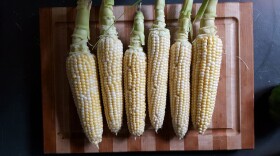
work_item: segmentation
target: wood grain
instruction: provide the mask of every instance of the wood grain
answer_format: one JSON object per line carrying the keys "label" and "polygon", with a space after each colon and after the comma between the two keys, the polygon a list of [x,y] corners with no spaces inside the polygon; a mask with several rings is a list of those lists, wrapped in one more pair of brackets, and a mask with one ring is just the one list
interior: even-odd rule
{"label": "wood grain", "polygon": [[[167,105],[166,114],[163,128],[156,134],[149,123],[148,116],[144,134],[140,137],[135,138],[129,135],[126,123],[126,117],[124,117],[123,125],[120,133],[116,136],[110,132],[105,122],[104,127],[103,140],[98,149],[93,145],[88,142],[83,133],[69,87],[65,71],[65,61],[69,51],[76,13],[75,8],[40,8],[41,69],[42,81],[43,127],[44,127],[44,153],[85,153],[108,152],[151,151],[225,150],[242,149],[250,149],[254,148],[254,91],[253,34],[252,3],[219,3],[217,9],[217,18],[216,23],[218,30],[218,34],[221,38],[224,46],[224,51],[219,85],[215,109],[211,125],[204,135],[199,135],[190,124],[190,128],[185,138],[179,141],[173,132],[170,114],[169,101]],[[113,11],[117,18],[124,12],[126,14],[117,20],[116,25],[120,38],[123,42],[125,51],[129,43],[129,37],[131,30],[135,8],[127,6],[116,6]],[[170,29],[172,44],[174,35],[177,29],[177,21],[181,7],[181,4],[168,4],[165,8],[167,28]],[[92,7],[90,21],[91,37],[90,43],[93,44],[97,43],[99,32],[98,17],[99,7]],[[146,40],[154,18],[153,5],[143,5],[142,8],[145,18],[145,30]],[[193,16],[198,10],[200,4],[193,5]],[[199,22],[194,24],[194,33],[198,30]],[[92,53],[96,53],[95,49]],[[246,69],[245,62],[248,67]]]}
{"label": "wood grain", "polygon": [[253,51],[253,38],[244,37],[247,35],[253,36],[253,24],[249,21],[253,21],[252,16],[248,16],[248,17],[245,15],[252,15],[253,14],[252,9],[248,9],[253,7],[248,2],[240,7],[240,9],[245,11],[240,11],[240,24],[245,26],[241,29],[240,33],[241,37],[240,38],[240,47],[242,47],[242,51],[239,53],[241,58],[245,61],[248,67],[247,69],[244,64],[240,64],[239,68],[241,72],[241,73],[245,74],[241,77],[240,85],[245,88],[239,91],[241,91],[241,100],[242,98],[241,105],[241,125],[248,125],[246,126],[241,126],[241,138],[242,148],[254,148],[254,139],[252,131],[254,124],[253,117],[254,119],[254,105],[250,105],[247,103],[253,103],[254,101],[254,94],[250,93],[254,92],[254,88],[248,87],[254,85],[254,66],[253,53],[250,53],[250,51]]}
{"label": "wood grain", "polygon": [[53,23],[52,18],[52,9],[48,8],[44,9],[40,9],[40,27],[41,61],[41,65],[42,87],[42,100],[43,118],[44,140],[44,151],[47,153],[55,153],[57,152],[56,147],[56,137],[57,137],[55,125],[55,110],[54,89],[53,70],[54,68],[52,63],[53,61],[53,54],[55,54],[50,51],[53,51],[52,46],[52,35],[50,34],[53,34],[52,29],[53,28],[52,23]]}

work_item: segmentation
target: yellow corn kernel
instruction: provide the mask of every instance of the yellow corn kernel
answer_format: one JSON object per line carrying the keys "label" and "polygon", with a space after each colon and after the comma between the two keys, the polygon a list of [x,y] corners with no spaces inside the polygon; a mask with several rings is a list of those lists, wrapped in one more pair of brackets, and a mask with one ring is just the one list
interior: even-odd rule
{"label": "yellow corn kernel", "polygon": [[190,100],[190,75],[191,53],[191,45],[187,40],[184,42],[178,41],[174,43],[171,47],[170,54],[169,83],[170,91],[170,99],[171,113],[173,128],[176,134],[180,139],[184,137],[188,129],[189,120]]}
{"label": "yellow corn kernel", "polygon": [[170,35],[168,30],[151,30],[148,40],[148,99],[149,115],[152,126],[157,130],[162,127],[164,119],[165,113],[166,104],[168,76],[169,51],[170,47]]}
{"label": "yellow corn kernel", "polygon": [[66,63],[67,75],[70,85],[72,93],[83,130],[89,141],[93,143],[98,147],[98,143],[102,141],[103,126],[101,106],[100,98],[99,93],[98,79],[97,78],[98,76],[95,57],[88,52],[79,52],[70,54],[68,58]]}
{"label": "yellow corn kernel", "polygon": [[120,129],[122,125],[123,109],[123,100],[122,77],[122,71],[123,51],[123,47],[121,41],[117,38],[109,37],[109,36],[101,39],[98,44],[97,54],[98,60],[99,69],[101,84],[102,94],[102,98],[104,107],[105,115],[107,122],[109,128],[112,132],[117,134]]}
{"label": "yellow corn kernel", "polygon": [[146,107],[145,99],[146,91],[146,56],[144,52],[142,51],[138,51],[135,49],[130,49],[126,51],[124,58],[124,81],[125,99],[128,129],[129,129],[130,133],[136,136],[139,136],[143,134],[145,126],[145,119],[146,113],[145,115]]}
{"label": "yellow corn kernel", "polygon": [[220,71],[222,58],[222,41],[218,36],[214,35],[208,35],[202,34],[195,39],[193,43],[193,51],[192,82],[192,108],[191,112],[192,116],[192,120],[194,127],[198,130],[200,134],[203,134],[211,122],[212,117],[215,105],[218,84],[220,75]]}

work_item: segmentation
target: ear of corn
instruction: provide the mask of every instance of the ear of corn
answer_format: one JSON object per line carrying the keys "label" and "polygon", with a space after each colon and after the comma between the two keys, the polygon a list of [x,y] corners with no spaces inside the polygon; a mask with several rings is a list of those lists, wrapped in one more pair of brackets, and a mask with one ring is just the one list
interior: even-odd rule
{"label": "ear of corn", "polygon": [[100,30],[101,34],[100,39],[98,43],[97,49],[97,53],[99,68],[103,101],[105,113],[105,115],[109,129],[114,133],[117,134],[120,129],[122,124],[123,110],[123,98],[122,79],[123,47],[122,43],[118,38],[116,29],[114,23],[115,18],[113,14],[113,9],[112,5],[114,4],[114,0],[103,0],[100,10]]}
{"label": "ear of corn", "polygon": [[73,96],[74,100],[84,133],[91,143],[94,143],[98,148],[98,143],[102,142],[103,125],[101,107],[100,99],[99,94],[98,77],[96,61],[95,56],[91,54],[87,45],[89,34],[89,19],[91,4],[91,0],[78,0],[77,13],[75,28],[72,38],[72,43],[69,55],[66,62],[67,75]]}
{"label": "ear of corn", "polygon": [[148,38],[148,105],[149,115],[150,121],[156,132],[160,128],[162,127],[164,119],[165,113],[166,104],[168,76],[169,51],[170,47],[170,34],[169,30],[165,28],[164,10],[165,2],[164,0],[156,0],[156,4],[155,9],[156,19],[150,31]]}
{"label": "ear of corn", "polygon": [[202,18],[200,27],[199,34],[193,43],[192,76],[192,105],[191,115],[193,124],[200,134],[204,133],[211,122],[212,117],[214,110],[220,73],[221,64],[222,58],[222,42],[220,38],[216,34],[216,27],[214,22],[216,14],[216,10],[217,0],[206,0],[202,3],[208,3],[204,14]]}
{"label": "ear of corn", "polygon": [[144,17],[141,11],[137,11],[134,18],[134,22],[132,34],[130,40],[130,44],[129,49],[125,52],[124,61],[124,85],[126,110],[128,129],[132,135],[139,136],[143,134],[145,126],[145,119],[146,113],[145,115],[146,107],[145,99],[146,91],[146,56],[141,45],[145,45],[144,30]]}
{"label": "ear of corn", "polygon": [[172,119],[173,128],[176,134],[180,139],[184,137],[188,129],[189,120],[190,100],[190,76],[191,54],[191,44],[188,40],[188,35],[190,30],[191,24],[190,18],[193,1],[191,0],[185,0],[180,14],[179,23],[179,27],[176,35],[175,42],[171,47],[170,54],[169,78],[170,96],[171,115]]}

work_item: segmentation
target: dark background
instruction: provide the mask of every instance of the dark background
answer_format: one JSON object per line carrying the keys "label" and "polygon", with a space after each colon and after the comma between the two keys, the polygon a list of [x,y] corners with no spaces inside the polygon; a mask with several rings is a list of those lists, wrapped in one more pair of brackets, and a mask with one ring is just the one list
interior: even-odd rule
{"label": "dark background", "polygon": [[[0,54],[0,143],[0,156],[16,156],[43,155],[43,151],[41,91],[40,62],[39,17],[39,7],[52,7],[75,6],[75,0],[2,0],[0,4],[0,43],[1,47]],[[256,141],[255,150],[230,151],[214,152],[185,152],[145,153],[149,155],[184,155],[188,154],[193,155],[260,155],[280,155],[280,127],[271,121],[268,112],[268,106],[267,99],[272,88],[280,83],[280,0],[253,0],[254,6],[254,41],[255,63],[255,139]],[[135,0],[116,0],[116,5],[125,4],[132,4]],[[167,3],[181,3],[183,0],[167,0]],[[143,0],[143,4],[150,4],[155,3],[151,0]],[[100,0],[94,1],[93,5],[100,5]],[[230,0],[220,0],[220,2],[226,2]],[[141,155],[144,153],[135,153],[135,155]],[[235,2],[244,1],[246,0],[236,0]],[[107,154],[98,154],[102,156]],[[117,156],[122,154],[113,154]],[[194,2],[202,2],[197,0]]]}

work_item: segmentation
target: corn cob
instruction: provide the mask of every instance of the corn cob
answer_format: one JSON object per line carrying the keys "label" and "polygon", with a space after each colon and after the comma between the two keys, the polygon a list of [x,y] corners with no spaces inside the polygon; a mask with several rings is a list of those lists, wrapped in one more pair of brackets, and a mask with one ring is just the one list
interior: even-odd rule
{"label": "corn cob", "polygon": [[215,105],[218,84],[220,75],[220,71],[222,58],[222,42],[220,38],[216,34],[216,28],[215,24],[216,10],[217,0],[204,0],[202,6],[206,6],[206,9],[202,7],[199,12],[204,10],[205,12],[200,23],[199,33],[193,43],[192,76],[192,95],[191,100],[192,106],[191,110],[192,122],[194,126],[198,131],[201,135],[205,132],[211,121]]}
{"label": "corn cob", "polygon": [[164,0],[156,0],[155,12],[156,18],[148,36],[148,104],[149,116],[151,124],[155,128],[155,132],[162,127],[164,119],[165,114],[166,102],[167,93],[168,73],[169,54],[170,44],[170,34],[169,30],[165,28],[164,10],[165,2]]}
{"label": "corn cob", "polygon": [[105,115],[109,129],[117,135],[117,134],[120,129],[122,124],[123,110],[123,98],[122,79],[123,47],[122,43],[118,38],[116,29],[114,23],[115,18],[113,14],[113,9],[112,5],[114,4],[114,0],[103,0],[100,10],[100,31],[101,35],[98,43],[97,50],[98,63],[101,82],[102,95],[105,113]]}
{"label": "corn cob", "polygon": [[124,61],[124,86],[126,110],[128,129],[132,135],[139,136],[143,134],[145,126],[145,119],[146,113],[145,115],[146,107],[145,99],[146,91],[146,56],[141,45],[145,45],[144,26],[144,17],[142,11],[137,11],[134,18],[134,22],[132,34],[130,40],[130,44],[129,49],[125,52]]}
{"label": "corn cob", "polygon": [[169,75],[170,97],[170,101],[172,122],[174,131],[180,139],[184,137],[188,129],[189,120],[190,100],[190,76],[191,54],[191,49],[192,45],[188,40],[188,34],[190,30],[191,24],[190,18],[193,0],[185,0],[182,8],[180,13],[179,24],[179,28],[176,35],[175,39],[175,43],[171,46],[170,55],[170,65],[169,69],[170,77]]}
{"label": "corn cob", "polygon": [[89,19],[91,4],[91,0],[79,0],[78,3],[76,20],[74,32],[72,36],[72,43],[70,47],[70,52],[66,62],[67,75],[74,100],[84,133],[91,143],[94,143],[98,148],[98,143],[102,142],[103,124],[102,117],[101,104],[99,95],[98,76],[95,56],[91,54],[87,45],[89,37]]}

